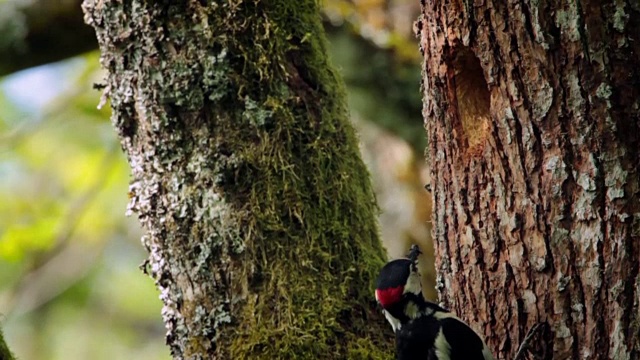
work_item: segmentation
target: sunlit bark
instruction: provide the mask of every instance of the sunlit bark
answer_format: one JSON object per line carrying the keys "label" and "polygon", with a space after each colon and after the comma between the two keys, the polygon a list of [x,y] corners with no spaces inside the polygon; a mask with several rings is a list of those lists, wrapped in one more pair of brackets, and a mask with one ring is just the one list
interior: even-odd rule
{"label": "sunlit bark", "polygon": [[444,303],[486,335],[488,344],[500,358],[510,358],[529,328],[536,322],[547,324],[543,336],[536,341],[536,351],[546,359],[635,359],[639,357],[640,237],[640,127],[638,111],[640,104],[640,12],[636,3],[621,1],[580,1],[568,2],[548,1],[498,1],[474,2],[423,1],[423,15],[417,24],[424,54],[424,113],[428,134],[434,196],[434,230],[440,293]]}

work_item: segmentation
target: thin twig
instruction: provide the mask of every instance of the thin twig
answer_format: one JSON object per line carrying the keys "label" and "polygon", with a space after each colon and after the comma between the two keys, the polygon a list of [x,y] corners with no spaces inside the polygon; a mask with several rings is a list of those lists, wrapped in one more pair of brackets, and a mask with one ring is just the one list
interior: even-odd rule
{"label": "thin twig", "polygon": [[540,323],[537,323],[529,330],[521,344],[513,360],[523,360],[526,352],[530,347],[530,342],[533,337],[542,326],[544,324]]}

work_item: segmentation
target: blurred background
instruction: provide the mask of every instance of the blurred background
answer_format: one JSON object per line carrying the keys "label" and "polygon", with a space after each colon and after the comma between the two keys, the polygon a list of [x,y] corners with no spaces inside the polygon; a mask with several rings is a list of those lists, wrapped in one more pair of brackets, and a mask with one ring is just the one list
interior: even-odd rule
{"label": "blurred background", "polygon": [[[98,110],[101,92],[92,87],[103,79],[92,29],[84,26],[78,0],[0,0],[0,321],[8,344],[19,359],[171,359],[164,342],[165,331],[160,314],[162,306],[153,282],[137,268],[147,256],[140,243],[141,230],[135,217],[125,217],[129,176],[129,168],[109,120],[110,112],[108,105]],[[346,80],[353,122],[360,133],[362,155],[370,169],[381,211],[380,222],[381,233],[390,258],[402,257],[413,242],[419,244],[425,253],[421,263],[425,295],[435,300],[433,258],[430,222],[431,196],[423,187],[429,180],[424,154],[426,139],[421,115],[420,54],[411,28],[420,10],[418,0],[325,0],[323,13],[333,61]]]}

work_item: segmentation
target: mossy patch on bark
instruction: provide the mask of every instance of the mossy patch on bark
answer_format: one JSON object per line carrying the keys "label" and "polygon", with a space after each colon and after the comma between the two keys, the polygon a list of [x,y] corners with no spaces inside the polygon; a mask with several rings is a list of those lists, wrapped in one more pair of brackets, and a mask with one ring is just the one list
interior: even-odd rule
{"label": "mossy patch on bark", "polygon": [[383,359],[391,356],[393,334],[374,306],[372,280],[385,259],[376,224],[377,209],[368,173],[359,156],[357,138],[348,118],[343,84],[328,61],[317,1],[269,1],[185,2],[86,2],[84,6],[90,23],[96,28],[102,51],[102,62],[109,72],[106,88],[114,110],[113,118],[133,171],[130,208],[139,216],[147,232],[142,241],[151,253],[146,268],[156,280],[164,303],[163,317],[168,329],[167,341],[175,358]]}

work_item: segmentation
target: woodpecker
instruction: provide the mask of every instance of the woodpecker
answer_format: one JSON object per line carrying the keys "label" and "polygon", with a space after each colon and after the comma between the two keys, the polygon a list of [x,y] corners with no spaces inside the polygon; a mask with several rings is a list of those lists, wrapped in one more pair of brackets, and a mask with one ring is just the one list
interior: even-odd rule
{"label": "woodpecker", "polygon": [[420,253],[418,247],[413,245],[409,257],[390,261],[382,269],[377,279],[375,295],[377,302],[381,305],[385,316],[391,325],[396,335],[396,352],[398,360],[495,360],[481,337],[464,322],[445,309],[434,303],[425,300],[421,291],[420,277],[417,268],[417,258]]}

